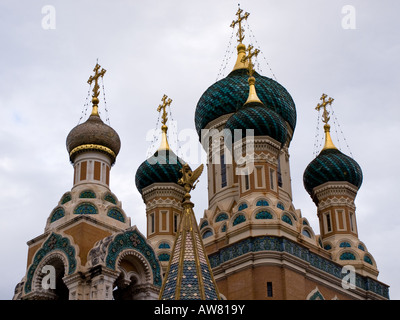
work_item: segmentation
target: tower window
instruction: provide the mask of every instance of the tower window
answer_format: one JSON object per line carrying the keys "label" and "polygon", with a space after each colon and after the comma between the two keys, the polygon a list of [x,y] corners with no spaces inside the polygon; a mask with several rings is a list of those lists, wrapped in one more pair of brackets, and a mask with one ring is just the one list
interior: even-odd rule
{"label": "tower window", "polygon": [[278,174],[277,172],[278,176],[278,186],[281,187],[283,186],[282,177],[281,170],[280,157],[278,157]]}
{"label": "tower window", "polygon": [[272,190],[276,190],[276,176],[275,171],[276,170],[270,169],[270,189]]}
{"label": "tower window", "polygon": [[227,185],[226,169],[225,156],[223,155],[221,155],[221,188],[226,187]]}
{"label": "tower window", "polygon": [[267,282],[267,297],[272,297],[273,295],[272,282]]}
{"label": "tower window", "polygon": [[351,211],[350,216],[350,221],[351,231],[354,232],[354,224],[353,223],[354,215]]}
{"label": "tower window", "polygon": [[150,215],[150,232],[153,233],[155,232],[155,220],[154,213],[153,213],[151,214]]}
{"label": "tower window", "polygon": [[177,232],[178,230],[178,214],[174,214],[174,232]]}
{"label": "tower window", "polygon": [[331,232],[332,231],[331,222],[331,218],[329,213],[326,214],[327,231],[327,232]]}

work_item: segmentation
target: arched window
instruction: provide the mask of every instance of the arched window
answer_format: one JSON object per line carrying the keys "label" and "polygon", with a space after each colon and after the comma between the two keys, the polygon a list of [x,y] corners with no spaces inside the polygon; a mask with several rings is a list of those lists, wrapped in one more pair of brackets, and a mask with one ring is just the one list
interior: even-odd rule
{"label": "arched window", "polygon": [[303,228],[302,233],[303,235],[309,238],[312,238],[310,232],[308,230],[304,229]]}
{"label": "arched window", "polygon": [[226,220],[229,218],[227,214],[225,213],[221,213],[219,214],[218,214],[215,220],[215,222],[218,222]]}
{"label": "arched window", "polygon": [[208,230],[204,232],[202,236],[203,239],[207,238],[213,235],[213,232],[210,230]]}
{"label": "arched window", "polygon": [[256,206],[269,206],[269,204],[267,200],[263,199],[262,200],[258,200],[256,204]]}
{"label": "arched window", "polygon": [[238,210],[241,211],[247,208],[249,206],[245,203],[241,203],[239,206]]}
{"label": "arched window", "polygon": [[291,218],[286,214],[285,213],[282,217],[282,221],[283,221],[291,225],[293,225]]}
{"label": "arched window", "polygon": [[356,260],[356,258],[354,254],[350,252],[346,252],[342,253],[339,259],[342,260]]}
{"label": "arched window", "polygon": [[258,212],[255,216],[256,219],[273,219],[273,217],[271,213],[267,211],[262,211]]}
{"label": "arched window", "polygon": [[235,218],[233,222],[233,226],[235,226],[246,221],[246,219],[244,215],[241,214],[239,215]]}

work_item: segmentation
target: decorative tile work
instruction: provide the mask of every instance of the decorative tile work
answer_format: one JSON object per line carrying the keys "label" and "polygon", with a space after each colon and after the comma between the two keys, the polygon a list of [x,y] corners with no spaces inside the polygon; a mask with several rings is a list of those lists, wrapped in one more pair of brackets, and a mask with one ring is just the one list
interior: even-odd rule
{"label": "decorative tile work", "polygon": [[293,225],[291,218],[286,214],[284,214],[281,219],[283,219],[281,220],[291,225]]}
{"label": "decorative tile work", "polygon": [[313,189],[318,186],[331,181],[347,181],[358,188],[362,185],[363,176],[361,168],[357,162],[348,156],[336,149],[326,149],[321,152],[306,168],[303,175],[303,180],[304,186],[308,193],[311,195]]}
{"label": "decorative tile work", "polygon": [[351,247],[351,244],[349,242],[343,241],[345,242],[341,242],[339,246],[339,247],[343,248],[347,247]]}
{"label": "decorative tile work", "polygon": [[80,198],[96,198],[96,194],[91,190],[86,190],[82,192],[81,193],[79,197]]}
{"label": "decorative tile work", "polygon": [[262,211],[258,212],[255,216],[256,219],[273,219],[273,217],[271,213],[267,211]]}
{"label": "decorative tile work", "polygon": [[257,200],[256,206],[269,206],[269,204],[267,200],[259,200],[258,202]]}
{"label": "decorative tile work", "polygon": [[282,210],[285,210],[284,206],[280,201],[277,205],[277,209],[278,208]]}
{"label": "decorative tile work", "polygon": [[241,214],[239,215],[235,218],[233,222],[233,226],[235,226],[246,221],[246,219],[244,215]]}
{"label": "decorative tile work", "polygon": [[137,251],[143,255],[149,263],[153,274],[153,284],[160,287],[162,283],[160,266],[157,259],[152,247],[148,245],[144,238],[135,230],[131,231],[126,231],[122,233],[117,234],[112,242],[111,241],[108,247],[108,253],[106,257],[106,266],[114,271],[116,267],[117,258],[121,252],[127,249],[133,249]]}
{"label": "decorative tile work", "polygon": [[200,229],[204,228],[204,227],[209,225],[208,221],[206,220],[204,221],[203,221],[200,227]]}
{"label": "decorative tile work", "polygon": [[168,243],[164,242],[160,244],[158,248],[161,249],[169,249],[170,247],[170,245]]}
{"label": "decorative tile work", "polygon": [[[195,113],[195,127],[200,137],[201,129],[205,128],[208,123],[223,115],[235,112],[239,108],[243,106],[247,99],[249,90],[247,69],[239,69],[232,72],[226,77],[211,85],[203,94],[198,102]],[[273,110],[279,114],[289,125],[294,132],[296,121],[296,110],[294,102],[287,90],[277,82],[267,77],[262,76],[256,72],[254,74],[256,81],[255,85],[258,97],[262,101],[266,108]]]}
{"label": "decorative tile work", "polygon": [[89,203],[83,203],[81,204],[75,208],[74,213],[75,214],[98,214],[97,209],[93,204]]}
{"label": "decorative tile work", "polygon": [[62,207],[58,207],[60,208],[54,209],[56,210],[52,213],[50,221],[51,223],[57,221],[59,219],[60,219],[65,216],[65,212],[63,208]]}
{"label": "decorative tile work", "polygon": [[215,220],[215,222],[219,222],[221,221],[228,220],[229,218],[228,214],[224,213],[220,213],[220,215],[219,213]]}
{"label": "decorative tile work", "polygon": [[163,253],[159,255],[158,256],[159,261],[169,261],[170,257],[170,255],[166,253]]}
{"label": "decorative tile work", "polygon": [[70,201],[71,201],[72,197],[71,199],[71,195],[72,194],[68,193],[64,195],[61,201],[61,204],[64,204]]}
{"label": "decorative tile work", "polygon": [[117,208],[110,208],[107,213],[107,217],[108,216],[119,221],[124,222],[125,222],[125,219],[121,211]]}
{"label": "decorative tile work", "polygon": [[241,211],[247,208],[248,208],[248,207],[247,203],[243,203],[239,205],[238,211]]}
{"label": "decorative tile work", "polygon": [[342,260],[356,260],[356,258],[354,254],[350,252],[345,252],[341,254],[339,259]]}
{"label": "decorative tile work", "polygon": [[105,200],[116,205],[117,203],[116,199],[110,194],[109,193],[105,195],[104,200]]}
{"label": "decorative tile work", "polygon": [[[312,252],[296,243],[284,238],[268,236],[264,236],[260,237],[254,237],[243,240],[221,249],[219,252],[209,255],[210,267],[215,268],[229,261],[249,252],[270,251],[285,252],[307,262],[312,266],[329,274],[340,279],[342,279],[345,274],[341,274],[342,266],[324,258]],[[356,286],[362,289],[371,291],[386,298],[389,298],[389,287],[374,280],[373,279],[356,274]]]}
{"label": "decorative tile work", "polygon": [[38,266],[42,260],[52,252],[57,250],[62,252],[66,255],[68,262],[68,270],[66,270],[67,274],[71,274],[75,272],[77,265],[75,248],[71,245],[69,239],[65,238],[58,234],[52,233],[48,238],[43,244],[41,248],[37,251],[29,268],[27,274],[27,278],[24,289],[26,294],[32,291],[32,286],[33,276]]}

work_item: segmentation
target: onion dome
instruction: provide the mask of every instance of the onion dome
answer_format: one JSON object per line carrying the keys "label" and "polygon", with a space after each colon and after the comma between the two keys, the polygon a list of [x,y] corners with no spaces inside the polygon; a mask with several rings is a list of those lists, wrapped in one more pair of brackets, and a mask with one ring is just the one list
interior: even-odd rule
{"label": "onion dome", "polygon": [[154,183],[177,183],[182,174],[180,172],[185,162],[181,159],[170,149],[167,138],[167,133],[168,127],[166,126],[167,118],[165,109],[172,101],[170,98],[167,102],[167,97],[165,94],[162,100],[164,104],[159,106],[158,111],[160,112],[163,108],[162,131],[162,138],[160,146],[153,156],[143,162],[137,170],[135,177],[135,183],[138,190],[141,194],[144,188]]}
{"label": "onion dome", "polygon": [[320,153],[307,167],[303,175],[303,181],[306,191],[312,196],[313,189],[327,182],[348,182],[358,188],[362,185],[363,176],[361,168],[357,162],[337,149],[333,143],[330,135],[329,114],[326,110],[326,105],[333,103],[333,98],[325,102],[326,95],[322,95],[323,104],[317,106],[317,109],[324,107],[323,121],[325,122],[324,128],[325,132],[325,145]]}
{"label": "onion dome", "polygon": [[70,155],[70,160],[73,162],[76,155],[81,152],[95,150],[103,152],[110,156],[113,164],[119,152],[121,144],[119,136],[115,130],[103,122],[98,114],[94,114],[92,113],[88,120],[72,129],[68,135],[66,141],[67,149]]}
{"label": "onion dome", "polygon": [[[236,112],[238,108],[242,107],[248,96],[248,72],[246,68],[234,69],[227,77],[215,83],[206,90],[198,102],[195,113],[195,124],[198,135],[200,136],[201,132],[210,122],[224,115]],[[296,110],[294,102],[291,96],[284,87],[274,80],[254,72],[254,77],[256,80],[256,88],[258,96],[266,109],[271,109],[281,116],[283,120],[287,122],[293,132],[296,125]]]}
{"label": "onion dome", "polygon": [[93,106],[91,114],[87,121],[74,127],[67,136],[66,143],[67,150],[69,153],[71,162],[73,162],[77,154],[82,152],[94,150],[106,153],[111,159],[111,163],[113,164],[120,150],[121,143],[119,136],[115,130],[101,120],[98,111],[98,105],[99,101],[98,97],[99,93],[98,78],[103,76],[107,70],[102,69],[99,73],[100,65],[96,64],[94,69],[95,73],[94,77],[90,77],[88,82],[90,83],[94,80],[95,82],[92,99]]}

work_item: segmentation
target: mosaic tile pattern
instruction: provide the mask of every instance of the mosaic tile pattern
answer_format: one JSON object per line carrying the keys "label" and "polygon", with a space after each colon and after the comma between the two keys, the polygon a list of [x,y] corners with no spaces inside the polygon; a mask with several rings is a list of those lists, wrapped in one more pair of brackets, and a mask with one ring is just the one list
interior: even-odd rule
{"label": "mosaic tile pattern", "polygon": [[[213,300],[218,299],[218,294],[214,282],[208,260],[204,253],[204,249],[196,223],[194,218],[189,215],[185,214],[181,224],[181,228],[178,232],[168,271],[166,275],[164,286],[159,297],[163,300]],[[189,225],[188,218],[192,223],[192,227],[185,230],[183,226]],[[195,216],[192,211],[191,215]]]}
{"label": "mosaic tile pattern", "polygon": [[303,180],[304,186],[308,193],[311,195],[313,189],[318,186],[331,181],[346,181],[359,188],[362,184],[363,176],[361,168],[357,162],[348,156],[336,149],[326,149],[321,152],[306,168],[303,175]]}

